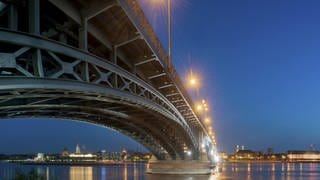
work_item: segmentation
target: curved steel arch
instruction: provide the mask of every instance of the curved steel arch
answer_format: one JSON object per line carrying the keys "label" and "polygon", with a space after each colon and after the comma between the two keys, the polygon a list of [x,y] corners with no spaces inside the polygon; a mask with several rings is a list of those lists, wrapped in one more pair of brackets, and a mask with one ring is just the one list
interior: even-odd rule
{"label": "curved steel arch", "polygon": [[[17,77],[10,77],[6,78],[0,77],[0,117],[51,117],[60,118],[77,119],[113,128],[128,135],[142,144],[152,152],[159,159],[165,159],[167,154],[173,159],[179,158],[183,160],[184,156],[183,148],[184,144],[192,144],[192,141],[179,122],[172,120],[173,116],[156,103],[146,101],[144,98],[129,93],[114,89],[106,88],[100,86],[87,83],[65,80],[35,78]],[[162,130],[167,130],[167,134],[163,134]],[[116,107],[116,111],[111,109]],[[104,108],[109,107],[110,109]]]}
{"label": "curved steel arch", "polygon": [[[10,44],[22,45],[20,49],[13,53],[8,55],[16,61],[22,55],[28,52],[31,48],[35,48],[38,60],[35,62],[31,59],[33,66],[38,69],[33,69],[34,72],[30,72],[30,69],[24,69],[15,62],[13,66],[7,61],[5,65],[18,71],[24,76],[29,77],[35,77],[59,79],[70,79],[70,77],[61,77],[61,75],[65,74],[73,76],[73,80],[84,82],[89,82],[95,84],[102,84],[102,82],[106,82],[109,87],[119,89],[133,93],[151,100],[158,103],[174,115],[176,120],[181,122],[185,129],[189,134],[196,147],[199,145],[189,126],[181,114],[171,102],[153,87],[136,76],[113,64],[91,54],[64,44],[37,36],[32,35],[25,33],[9,31],[9,30],[2,29],[0,32],[0,42],[6,42]],[[41,50],[45,50],[52,57],[51,61],[55,61],[59,63],[61,67],[58,71],[53,74],[46,76],[44,73],[45,67],[43,67],[43,62],[46,59],[41,59]],[[100,78],[90,79],[80,79],[81,74],[75,70],[76,66],[82,62],[92,65],[92,71],[80,72],[85,74],[86,77],[90,77],[94,76]],[[122,87],[119,87],[119,84],[111,81],[110,78],[113,75],[118,78],[122,83]],[[57,55],[63,55],[63,57],[71,58],[74,62],[66,62]]]}

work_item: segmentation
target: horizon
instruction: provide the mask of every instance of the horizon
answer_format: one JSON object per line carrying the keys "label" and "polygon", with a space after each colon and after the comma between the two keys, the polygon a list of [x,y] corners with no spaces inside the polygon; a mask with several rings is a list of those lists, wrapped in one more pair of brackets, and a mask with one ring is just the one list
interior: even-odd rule
{"label": "horizon", "polygon": [[[191,69],[202,77],[202,86],[198,92],[188,91],[195,102],[203,98],[209,101],[213,122],[212,126],[216,133],[218,151],[233,152],[236,145],[244,145],[251,149],[262,149],[273,148],[275,152],[283,152],[293,149],[307,150],[312,143],[318,150],[320,146],[319,141],[320,133],[318,129],[320,114],[318,108],[320,104],[319,62],[320,54],[320,25],[317,18],[320,14],[320,2],[313,0],[304,2],[285,0],[280,2],[276,0],[264,1],[248,0],[240,2],[235,0],[229,1],[207,1],[203,3],[188,1],[180,7],[176,4],[173,19],[173,63],[183,81]],[[74,144],[83,144],[86,148],[93,150],[102,148],[117,149],[126,146],[148,151],[142,145],[122,134],[100,126],[70,121],[55,120],[39,119],[0,120],[0,137],[3,141],[0,145],[0,154],[4,152],[33,151],[55,151],[60,147],[70,147]],[[162,43],[166,45],[166,18],[159,16],[154,21],[154,11],[144,1],[140,0],[141,5]],[[53,129],[56,134],[49,133]]]}

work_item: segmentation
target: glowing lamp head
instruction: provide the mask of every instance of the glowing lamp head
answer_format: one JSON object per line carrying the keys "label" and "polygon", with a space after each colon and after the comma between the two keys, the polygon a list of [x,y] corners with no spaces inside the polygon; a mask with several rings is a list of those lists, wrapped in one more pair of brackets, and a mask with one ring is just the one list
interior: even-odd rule
{"label": "glowing lamp head", "polygon": [[192,155],[192,152],[191,151],[187,151],[187,155],[190,156]]}
{"label": "glowing lamp head", "polygon": [[201,104],[197,104],[196,106],[196,110],[199,112],[201,112],[203,110],[203,106]]}
{"label": "glowing lamp head", "polygon": [[192,88],[196,89],[199,88],[200,85],[199,78],[191,72],[188,76],[187,75],[186,81],[189,87]]}
{"label": "glowing lamp head", "polygon": [[198,83],[197,82],[195,78],[191,78],[189,81],[190,85],[194,86]]}

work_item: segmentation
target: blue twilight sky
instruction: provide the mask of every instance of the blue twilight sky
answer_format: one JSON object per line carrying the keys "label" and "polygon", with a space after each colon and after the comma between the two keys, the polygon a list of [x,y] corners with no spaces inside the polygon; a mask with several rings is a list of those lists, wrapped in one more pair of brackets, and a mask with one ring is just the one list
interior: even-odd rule
{"label": "blue twilight sky", "polygon": [[[199,94],[191,92],[195,98],[202,97],[209,101],[214,122],[219,150],[231,152],[237,144],[256,150],[266,150],[269,146],[278,152],[294,149],[308,149],[310,144],[315,144],[316,149],[320,149],[320,133],[319,129],[320,121],[320,60],[320,1],[316,0],[240,0],[203,0],[199,1],[191,0],[171,0],[174,4],[173,13],[173,61],[182,77],[186,75],[190,68],[202,76],[203,85]],[[140,150],[144,148],[124,136],[101,127],[69,121],[45,120],[0,120],[0,153],[18,152],[59,152],[63,147],[74,148],[77,143],[81,144],[86,150],[91,151],[102,149],[111,150],[119,150],[123,147]],[[166,26],[165,7],[155,9],[148,4],[149,0],[139,0],[142,4],[155,29],[164,45],[166,44]]]}

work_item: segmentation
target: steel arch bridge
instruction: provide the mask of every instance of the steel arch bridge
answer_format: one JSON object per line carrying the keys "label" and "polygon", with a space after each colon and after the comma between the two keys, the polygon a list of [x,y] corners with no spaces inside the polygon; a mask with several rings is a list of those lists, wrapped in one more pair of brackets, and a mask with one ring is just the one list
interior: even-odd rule
{"label": "steel arch bridge", "polygon": [[128,135],[142,144],[148,149],[159,159],[187,159],[186,150],[191,151],[192,155],[191,159],[200,159],[202,141],[206,140],[207,147],[212,148],[216,147],[211,141],[202,121],[192,108],[192,102],[161,44],[151,27],[136,0],[0,0],[0,118],[30,117],[47,117],[68,119],[84,121],[109,127]]}

